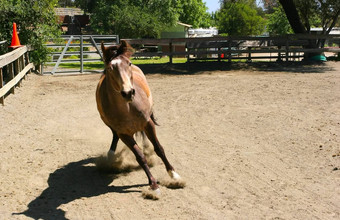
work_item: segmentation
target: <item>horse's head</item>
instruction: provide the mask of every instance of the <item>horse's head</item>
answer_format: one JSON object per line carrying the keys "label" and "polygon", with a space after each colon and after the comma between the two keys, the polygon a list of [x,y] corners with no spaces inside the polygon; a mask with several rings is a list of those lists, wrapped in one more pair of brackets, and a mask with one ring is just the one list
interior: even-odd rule
{"label": "horse's head", "polygon": [[109,79],[115,91],[120,93],[125,100],[129,102],[133,100],[135,94],[135,90],[133,86],[133,76],[130,58],[133,53],[133,48],[125,41],[121,41],[121,45],[115,46],[105,47],[102,42],[101,47],[103,54],[104,62],[105,66],[105,70],[104,72]]}

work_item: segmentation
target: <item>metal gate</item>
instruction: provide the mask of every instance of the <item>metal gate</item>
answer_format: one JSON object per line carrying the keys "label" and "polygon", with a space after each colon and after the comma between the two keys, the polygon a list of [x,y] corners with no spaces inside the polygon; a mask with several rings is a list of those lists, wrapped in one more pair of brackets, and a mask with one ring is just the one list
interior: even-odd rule
{"label": "metal gate", "polygon": [[[106,46],[110,45],[119,44],[119,39],[118,35],[62,35],[61,38],[64,41],[61,43],[56,43],[52,42],[45,45],[49,48],[52,48],[52,52],[49,53],[51,61],[45,62],[42,66],[42,73],[45,74],[67,73],[78,72],[76,73],[91,72],[95,72],[93,71],[84,69],[84,63],[87,62],[99,61],[103,59],[102,54],[100,47],[102,41]],[[62,63],[80,63],[80,70],[67,70],[63,69],[58,71],[59,65]],[[47,64],[48,68],[43,68]],[[71,57],[70,56],[76,57],[76,59]]]}

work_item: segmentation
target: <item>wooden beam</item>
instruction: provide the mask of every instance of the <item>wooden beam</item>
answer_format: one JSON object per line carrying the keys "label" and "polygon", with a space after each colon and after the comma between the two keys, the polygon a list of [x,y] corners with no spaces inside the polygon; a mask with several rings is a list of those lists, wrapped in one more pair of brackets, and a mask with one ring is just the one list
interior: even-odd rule
{"label": "wooden beam", "polygon": [[14,62],[16,60],[25,53],[27,52],[27,47],[25,46],[21,47],[20,47],[14,50],[13,51],[0,56],[0,68],[1,68],[9,64],[10,63]]}
{"label": "wooden beam", "polygon": [[[2,89],[3,85],[3,72],[1,67],[0,69],[0,91]],[[3,106],[4,104],[4,96],[0,96],[0,102]]]}
{"label": "wooden beam", "polygon": [[[14,79],[14,66],[13,65],[15,64],[11,63],[8,65],[8,74],[10,77],[10,79]],[[14,88],[15,87],[11,88],[10,92],[13,94],[14,94]]]}
{"label": "wooden beam", "polygon": [[0,97],[2,97],[8,93],[11,89],[12,88],[21,80],[28,71],[34,67],[33,63],[30,63],[19,73],[10,81],[5,84],[1,89],[0,87]]}

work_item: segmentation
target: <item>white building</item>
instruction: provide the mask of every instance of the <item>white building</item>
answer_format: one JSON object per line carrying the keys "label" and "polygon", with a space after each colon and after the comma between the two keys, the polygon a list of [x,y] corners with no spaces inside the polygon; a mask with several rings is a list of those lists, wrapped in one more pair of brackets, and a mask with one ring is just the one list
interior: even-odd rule
{"label": "white building", "polygon": [[205,29],[204,28],[192,29],[190,27],[189,32],[189,38],[202,37],[212,37],[218,35],[218,32],[217,28],[213,27]]}

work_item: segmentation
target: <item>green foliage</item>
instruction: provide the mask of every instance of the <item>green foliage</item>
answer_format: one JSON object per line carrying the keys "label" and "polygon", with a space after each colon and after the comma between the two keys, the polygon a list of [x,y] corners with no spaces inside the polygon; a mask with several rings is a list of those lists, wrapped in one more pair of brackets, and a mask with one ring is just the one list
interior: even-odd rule
{"label": "green foliage", "polygon": [[293,31],[289,23],[285,13],[282,7],[280,6],[278,7],[274,7],[273,10],[274,11],[273,13],[268,15],[267,27],[267,31],[268,31],[270,35],[280,35],[291,34],[294,32]]}
{"label": "green foliage", "polygon": [[217,14],[217,22],[218,28],[220,33],[224,33],[230,35],[259,35],[263,33],[265,26],[265,22],[263,18],[258,15],[256,10],[249,5],[244,3],[234,3],[226,2]]}
{"label": "green foliage", "polygon": [[202,0],[180,0],[179,3],[178,11],[179,15],[179,21],[188,24],[192,25],[194,28],[203,27],[207,28],[211,26],[212,22],[212,15],[207,12],[208,9],[205,4]]}
{"label": "green foliage", "polygon": [[[311,27],[323,27],[323,34],[328,34],[335,25],[339,21],[340,9],[340,1],[338,0],[294,0],[288,1],[280,0],[280,4],[282,5],[286,12],[287,17],[290,21],[290,23],[295,31],[295,32],[300,33],[310,33]],[[294,12],[294,8],[296,9],[297,13]]]}
{"label": "green foliage", "polygon": [[53,9],[57,2],[57,0],[41,0],[37,1],[33,0],[0,0],[0,40],[7,40],[10,44],[12,35],[12,28],[13,22],[17,23],[20,41],[21,45],[30,45],[35,49],[30,53],[33,61],[36,65],[46,60],[47,50],[43,44],[50,38],[57,36],[59,33],[55,14]]}
{"label": "green foliage", "polygon": [[163,26],[169,26],[174,25],[178,18],[178,14],[171,10],[171,0],[155,0],[148,4],[142,4],[143,0],[119,0],[115,1],[105,0],[98,0],[94,12],[91,17],[91,24],[93,29],[100,34],[118,34],[122,38],[143,38],[158,37]]}
{"label": "green foliage", "polygon": [[75,0],[76,4],[86,11],[92,13],[91,18],[91,25],[94,31],[100,34],[117,34],[122,38],[156,38],[160,36],[160,32],[168,27],[175,25],[177,21],[193,25],[193,27],[209,27],[212,23],[212,16],[207,12],[207,8],[202,0],[119,0],[113,1],[111,0]]}

